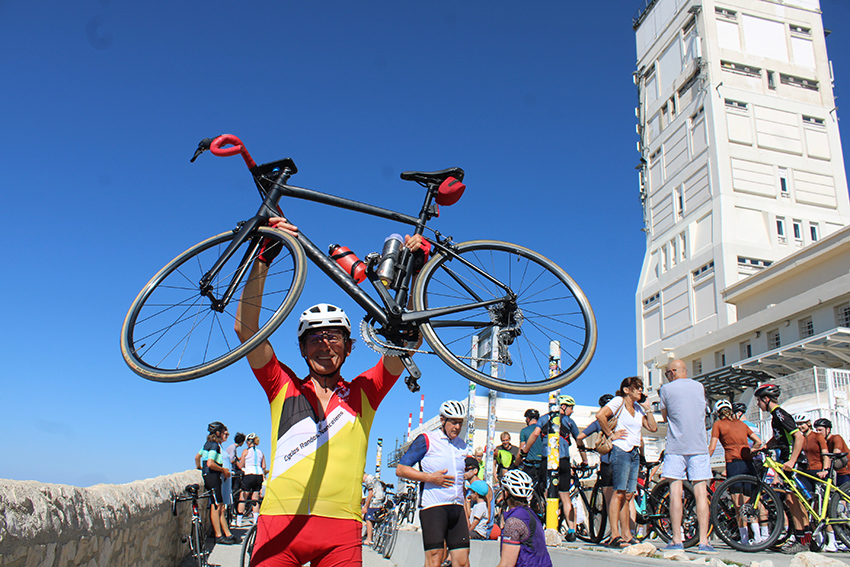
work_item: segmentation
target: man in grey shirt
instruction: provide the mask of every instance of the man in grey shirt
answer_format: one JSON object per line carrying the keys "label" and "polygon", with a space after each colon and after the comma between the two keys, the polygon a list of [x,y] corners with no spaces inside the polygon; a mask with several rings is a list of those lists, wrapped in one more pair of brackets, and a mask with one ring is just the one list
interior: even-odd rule
{"label": "man in grey shirt", "polygon": [[683,508],[682,504],[683,480],[687,479],[693,484],[696,501],[700,543],[698,553],[709,554],[718,553],[709,543],[707,535],[709,524],[709,506],[707,494],[707,481],[712,477],[705,424],[706,399],[703,385],[687,377],[687,368],[683,361],[675,360],[667,366],[665,374],[669,382],[661,387],[659,392],[662,418],[668,425],[667,439],[662,473],[662,477],[670,480],[670,517],[672,525],[673,540],[664,550],[683,550],[682,521]]}

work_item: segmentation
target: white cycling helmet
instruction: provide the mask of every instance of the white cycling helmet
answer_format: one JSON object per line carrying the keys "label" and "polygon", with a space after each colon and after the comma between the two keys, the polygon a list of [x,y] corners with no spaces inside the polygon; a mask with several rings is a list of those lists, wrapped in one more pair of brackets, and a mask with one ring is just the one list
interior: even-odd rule
{"label": "white cycling helmet", "polygon": [[533,482],[530,476],[525,472],[518,469],[514,469],[506,472],[502,478],[501,483],[503,487],[508,493],[516,498],[527,500],[531,497],[533,490]]}
{"label": "white cycling helmet", "polygon": [[803,413],[799,413],[794,415],[794,421],[797,423],[802,423],[809,422],[810,418],[805,414]]}
{"label": "white cycling helmet", "polygon": [[440,416],[449,419],[466,418],[466,413],[465,408],[461,402],[454,400],[447,400],[440,406]]}
{"label": "white cycling helmet", "polygon": [[350,336],[351,330],[351,325],[345,313],[341,308],[326,303],[322,303],[313,306],[302,313],[300,317],[297,335],[300,340],[307,331],[315,329],[330,327],[344,327]]}
{"label": "white cycling helmet", "polygon": [[733,410],[731,402],[725,399],[721,399],[715,403],[714,412],[719,415],[721,410],[725,408],[729,409],[731,411]]}

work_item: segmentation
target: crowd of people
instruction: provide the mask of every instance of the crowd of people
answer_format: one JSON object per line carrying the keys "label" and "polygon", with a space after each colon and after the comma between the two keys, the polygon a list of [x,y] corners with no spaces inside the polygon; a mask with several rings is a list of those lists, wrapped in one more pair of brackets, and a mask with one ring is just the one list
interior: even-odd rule
{"label": "crowd of people", "polygon": [[[341,308],[319,303],[300,314],[297,335],[299,350],[308,370],[303,378],[276,357],[270,342],[264,341],[247,355],[247,361],[268,398],[272,419],[272,453],[268,468],[256,435],[238,436],[225,452],[220,448],[230,434],[221,422],[210,423],[206,443],[195,458],[206,488],[214,491],[211,516],[217,543],[237,543],[225,517],[225,506],[233,506],[234,481],[241,496],[237,503],[236,526],[246,521],[244,504],[265,494],[258,517],[251,564],[258,567],[362,565],[362,544],[371,542],[373,514],[381,502],[380,483],[364,473],[369,432],[378,407],[405,368],[401,358],[387,355],[349,381],[341,373],[353,346],[350,321]],[[551,566],[541,519],[528,505],[533,493],[545,494],[548,454],[543,440],[556,416],[528,409],[517,447],[505,431],[493,453],[493,477],[486,478],[484,449],[471,450],[459,436],[466,418],[465,405],[450,399],[440,406],[440,427],[414,438],[396,468],[397,477],[419,484],[418,507],[426,566],[468,566],[470,539],[501,538],[499,567]],[[682,484],[686,479],[695,487],[700,553],[717,553],[707,539],[709,520],[706,484],[711,477],[710,452],[719,441],[726,453],[727,474],[751,470],[749,442],[757,446],[762,442],[742,419],[742,409],[728,403],[717,404],[718,421],[708,441],[705,428],[706,398],[702,384],[688,378],[685,363],[676,359],[666,369],[667,382],[660,390],[660,410],[668,430],[662,477],[671,481],[670,515],[673,537],[667,550],[682,549]],[[576,516],[569,494],[573,480],[570,448],[575,441],[582,464],[587,464],[584,440],[594,433],[611,443],[599,466],[612,532],[605,544],[617,549],[634,543],[629,515],[640,468],[642,430],[658,431],[640,377],[625,378],[615,394],[601,397],[595,421],[581,432],[571,417],[576,401],[566,394],[557,399],[559,451],[561,456],[550,496],[559,498],[568,525],[566,539],[575,538]],[[821,418],[811,427],[803,415],[796,421],[778,405],[779,388],[768,383],[754,392],[758,407],[772,415],[774,435],[767,445],[777,449],[788,471],[808,457],[809,470],[825,470],[830,466],[826,452],[848,449],[843,439],[830,433],[831,423]],[[259,325],[265,278],[279,251],[266,240],[241,293],[235,324],[235,332],[242,343],[252,339]],[[790,552],[805,543],[809,528],[798,504],[791,502],[794,536]],[[283,217],[271,218],[272,226],[298,238],[298,230]],[[501,524],[494,524],[494,500],[505,503]],[[405,237],[405,247],[418,254],[422,238]],[[850,479],[846,462],[838,472],[840,479]]]}

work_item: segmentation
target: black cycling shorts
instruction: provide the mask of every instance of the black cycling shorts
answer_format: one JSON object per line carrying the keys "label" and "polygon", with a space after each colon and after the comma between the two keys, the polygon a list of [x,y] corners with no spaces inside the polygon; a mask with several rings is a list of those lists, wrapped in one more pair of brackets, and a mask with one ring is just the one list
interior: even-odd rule
{"label": "black cycling shorts", "polygon": [[448,550],[464,548],[469,548],[469,529],[463,506],[455,504],[447,504],[421,509],[419,513],[423,540],[424,550],[442,549],[444,541]]}
{"label": "black cycling shorts", "polygon": [[263,481],[263,476],[255,474],[247,474],[243,476],[241,484],[241,489],[246,492],[260,492],[262,487]]}
{"label": "black cycling shorts", "polygon": [[569,457],[559,459],[558,483],[558,492],[569,492],[572,484],[571,466],[571,462]]}
{"label": "black cycling shorts", "polygon": [[213,503],[218,505],[224,502],[222,492],[222,485],[221,472],[211,472],[203,476],[204,482],[204,490],[213,490]]}
{"label": "black cycling shorts", "polygon": [[600,462],[599,475],[599,487],[613,487],[613,471],[610,463]]}

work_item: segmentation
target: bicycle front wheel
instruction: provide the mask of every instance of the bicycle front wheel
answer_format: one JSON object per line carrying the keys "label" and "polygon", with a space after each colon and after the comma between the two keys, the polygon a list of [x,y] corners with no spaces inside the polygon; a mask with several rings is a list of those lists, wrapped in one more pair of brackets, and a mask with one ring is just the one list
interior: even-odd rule
{"label": "bicycle front wheel", "polygon": [[[200,282],[236,236],[234,232],[223,233],[203,241],[178,256],[155,275],[142,290],[131,305],[124,322],[121,335],[122,355],[130,368],[144,378],[162,382],[174,382],[195,379],[219,370],[240,359],[268,338],[292,310],[303,288],[306,276],[306,259],[301,245],[290,235],[262,226],[255,237],[243,243],[217,273],[206,289],[202,289]],[[282,245],[282,250],[269,268],[261,297],[244,298],[262,305],[259,328],[249,341],[241,343],[233,331],[242,290],[249,281],[250,268],[259,253],[259,243],[263,237]],[[225,297],[228,287],[234,285],[232,297]]]}
{"label": "bicycle front wheel", "polygon": [[[784,513],[782,501],[774,490],[754,476],[738,475],[728,479],[720,485],[711,500],[710,515],[717,535],[731,547],[740,551],[751,552],[761,551],[774,545],[784,529]],[[749,533],[743,538],[738,528],[739,518],[748,528],[758,521],[760,529],[766,526],[768,534],[763,540],[760,533]]]}
{"label": "bicycle front wheel", "polygon": [[[652,527],[661,539],[667,543],[671,542],[673,537],[672,522],[670,518],[670,481],[664,480],[654,486],[651,491],[647,505]],[[696,544],[699,540],[699,527],[696,509],[696,502],[693,489],[691,484],[683,481],[682,528],[683,547],[688,548]]]}
{"label": "bicycle front wheel", "polygon": [[386,521],[387,525],[384,537],[383,547],[381,552],[384,558],[389,559],[393,552],[398,535],[398,525],[396,512],[392,512]]}
{"label": "bicycle front wheel", "polygon": [[193,518],[192,529],[192,538],[195,555],[195,561],[198,567],[206,567],[207,564],[206,559],[206,551],[205,540],[200,519],[197,518]]}
{"label": "bicycle front wheel", "polygon": [[[437,355],[454,370],[466,378],[491,389],[518,394],[545,393],[572,382],[587,368],[595,351],[597,338],[596,322],[589,302],[583,292],[567,273],[546,257],[521,246],[498,241],[480,240],[457,244],[452,250],[439,252],[424,266],[416,282],[412,299],[416,311],[467,307],[453,312],[434,315],[420,327],[425,338]],[[550,349],[553,342],[560,343],[560,367],[550,366]]]}
{"label": "bicycle front wheel", "polygon": [[829,522],[832,525],[836,535],[844,545],[850,547],[850,482],[844,484],[839,488],[840,492],[834,492],[830,498],[828,510]]}
{"label": "bicycle front wheel", "polygon": [[256,521],[245,537],[242,543],[240,557],[240,567],[250,567],[250,565],[254,544],[256,537],[257,526]]}

